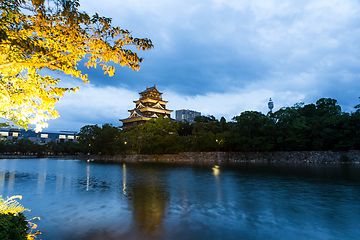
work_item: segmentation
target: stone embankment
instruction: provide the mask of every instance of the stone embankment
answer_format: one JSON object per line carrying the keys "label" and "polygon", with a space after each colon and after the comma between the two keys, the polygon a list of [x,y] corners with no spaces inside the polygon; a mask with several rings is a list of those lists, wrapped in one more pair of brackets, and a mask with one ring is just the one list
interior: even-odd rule
{"label": "stone embankment", "polygon": [[40,158],[54,158],[71,159],[86,159],[88,158],[84,157],[86,155],[44,155],[40,156],[36,155],[14,155],[10,154],[2,155],[0,153],[0,159],[23,159]]}
{"label": "stone embankment", "polygon": [[92,155],[87,155],[80,157],[90,161],[94,160],[120,162],[172,162],[195,163],[209,163],[213,164],[228,163],[253,162],[276,162],[299,163],[360,163],[360,151],[332,152],[334,151],[295,151],[291,152],[188,152],[176,154],[150,155],[134,154],[136,155],[118,155],[114,156]]}
{"label": "stone embankment", "polygon": [[[266,162],[301,163],[351,163],[360,164],[360,151],[355,151],[336,152],[330,151],[306,151],[278,152],[187,152],[175,154],[151,155],[135,154],[110,156],[106,155],[71,155],[49,156],[42,156],[42,158],[55,158],[78,159],[102,161],[123,162],[176,162],[187,163],[210,164],[253,162]],[[33,155],[0,155],[0,159],[33,158],[39,158],[39,156]]]}

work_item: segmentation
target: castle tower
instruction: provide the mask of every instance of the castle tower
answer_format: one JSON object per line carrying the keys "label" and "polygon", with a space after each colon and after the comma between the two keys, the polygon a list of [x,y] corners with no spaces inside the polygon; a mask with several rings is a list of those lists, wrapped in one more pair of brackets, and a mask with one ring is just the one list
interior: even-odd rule
{"label": "castle tower", "polygon": [[274,104],[271,98],[270,99],[268,103],[268,107],[270,111],[271,113],[273,108],[274,108]]}
{"label": "castle tower", "polygon": [[139,100],[133,101],[136,105],[134,109],[128,111],[130,112],[130,116],[124,120],[120,119],[124,125],[121,127],[129,127],[136,123],[139,125],[142,124],[151,119],[155,119],[159,117],[170,118],[170,114],[173,110],[168,110],[165,105],[168,101],[162,100],[162,93],[157,90],[155,85],[152,87],[148,88],[144,91],[139,93]]}

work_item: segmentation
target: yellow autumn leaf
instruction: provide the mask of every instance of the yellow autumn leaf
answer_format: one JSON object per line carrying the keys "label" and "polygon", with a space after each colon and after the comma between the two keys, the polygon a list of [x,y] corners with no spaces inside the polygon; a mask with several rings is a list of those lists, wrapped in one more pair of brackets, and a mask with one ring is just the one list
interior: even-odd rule
{"label": "yellow autumn leaf", "polygon": [[126,66],[139,71],[142,59],[134,52],[125,47],[133,45],[140,50],[145,50],[153,48],[151,40],[134,38],[130,35],[130,31],[111,26],[110,19],[102,17],[96,14],[92,17],[85,13],[79,14],[77,0],[67,1],[70,5],[61,5],[63,0],[55,1],[55,5],[48,4],[50,0],[42,1],[36,1],[36,6],[32,0],[1,0],[0,6],[0,117],[5,119],[20,127],[28,128],[31,122],[39,126],[46,126],[45,121],[50,118],[58,117],[57,111],[53,109],[54,104],[68,91],[74,91],[78,88],[61,88],[56,85],[61,81],[50,76],[44,76],[40,74],[41,69],[46,69],[77,77],[88,83],[88,76],[76,68],[78,64],[85,56],[88,60],[86,67],[96,67],[100,64],[105,74],[114,75],[116,68],[109,63],[118,63],[122,66]]}

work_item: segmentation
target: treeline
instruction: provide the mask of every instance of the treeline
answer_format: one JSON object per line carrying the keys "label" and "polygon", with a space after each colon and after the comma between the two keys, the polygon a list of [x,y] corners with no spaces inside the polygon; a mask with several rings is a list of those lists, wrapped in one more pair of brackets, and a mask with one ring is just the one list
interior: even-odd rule
{"label": "treeline", "polygon": [[54,142],[50,142],[46,144],[39,144],[27,139],[21,139],[16,141],[0,141],[0,154],[6,154],[35,155],[39,156],[54,155],[74,155],[82,153],[81,146],[76,142],[60,142],[56,143]]}
{"label": "treeline", "polygon": [[308,104],[298,103],[291,107],[284,107],[275,112],[266,114],[255,111],[246,111],[237,116],[233,117],[232,121],[227,122],[224,117],[219,120],[212,116],[201,116],[195,118],[195,123],[191,124],[182,122],[178,123],[165,119],[152,120],[143,125],[130,127],[122,130],[107,124],[100,127],[96,125],[82,127],[79,136],[79,143],[84,153],[103,154],[135,153],[150,154],[159,154],[198,151],[294,151],[327,150],[339,151],[344,150],[360,150],[360,105],[356,106],[357,111],[352,113],[343,112],[335,99],[327,98],[321,98],[314,104]]}
{"label": "treeline", "polygon": [[308,104],[298,103],[291,107],[284,107],[275,112],[266,114],[255,111],[245,111],[228,122],[223,117],[219,120],[212,116],[204,116],[196,117],[193,124],[172,121],[168,119],[159,118],[155,120],[151,120],[142,125],[129,127],[123,130],[108,124],[102,126],[94,125],[87,125],[82,127],[78,135],[78,143],[73,142],[55,143],[35,147],[28,141],[21,140],[16,143],[0,145],[0,151],[5,148],[17,148],[13,151],[24,152],[34,151],[38,153],[67,154],[81,153],[86,154],[103,154],[107,155],[122,154],[159,154],[200,151],[206,152],[211,151],[295,151],[328,150],[338,151],[345,150],[360,150],[360,104],[355,107],[356,111],[352,113],[343,112],[335,99],[327,98],[321,98],[314,104]]}

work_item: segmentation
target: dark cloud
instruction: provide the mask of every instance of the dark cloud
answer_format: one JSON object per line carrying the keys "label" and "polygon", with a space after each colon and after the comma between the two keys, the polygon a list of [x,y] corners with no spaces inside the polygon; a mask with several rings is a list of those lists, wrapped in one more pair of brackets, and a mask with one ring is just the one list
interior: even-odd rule
{"label": "dark cloud", "polygon": [[[300,1],[266,0],[244,1],[233,0],[195,1],[123,1],[107,0],[102,2],[87,0],[82,7],[88,12],[98,12],[103,15],[112,17],[114,24],[129,29],[135,37],[151,38],[156,48],[138,54],[145,59],[139,72],[126,68],[117,67],[115,76],[110,78],[102,73],[101,69],[88,69],[79,67],[89,74],[93,95],[97,89],[102,93],[103,105],[112,105],[109,101],[115,101],[104,92],[110,86],[112,91],[131,91],[137,99],[137,93],[154,84],[159,85],[159,91],[170,92],[174,108],[196,108],[210,114],[227,115],[227,119],[245,110],[267,111],[266,104],[269,97],[273,97],[276,107],[288,106],[300,101],[311,103],[322,97],[336,98],[344,110],[351,111],[355,105],[359,103],[360,90],[360,47],[360,3],[348,0],[315,1]],[[73,117],[71,121],[78,119],[89,122],[110,121],[115,115],[108,112],[100,112],[91,116],[91,121],[85,117]],[[126,117],[127,110],[131,108],[133,99],[129,94],[116,101],[129,103],[118,108],[116,114]],[[232,108],[224,108],[225,100],[235,99],[241,102]],[[68,110],[62,109],[65,114]]]}

